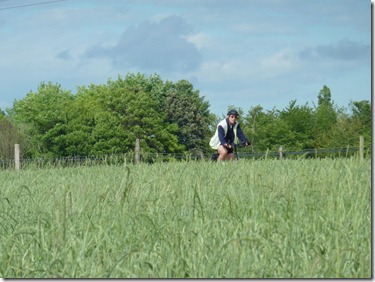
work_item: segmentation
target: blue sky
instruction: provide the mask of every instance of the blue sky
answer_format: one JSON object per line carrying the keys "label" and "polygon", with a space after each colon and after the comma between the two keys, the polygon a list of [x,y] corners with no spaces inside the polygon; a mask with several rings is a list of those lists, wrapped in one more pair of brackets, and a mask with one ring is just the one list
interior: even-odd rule
{"label": "blue sky", "polygon": [[42,81],[62,84],[62,88],[76,93],[77,86],[87,86],[91,84],[105,84],[108,79],[116,79],[118,75],[141,72],[148,76],[156,72],[165,81],[189,80],[210,104],[210,111],[218,115],[225,113],[229,105],[240,107],[246,112],[252,107],[259,105],[268,110],[275,108],[281,110],[295,99],[298,105],[317,105],[317,95],[325,84],[331,89],[333,102],[340,107],[348,107],[350,101],[371,100],[371,0],[187,0],[67,0],[63,1],[41,0],[1,0],[0,8],[0,109],[12,108],[14,100],[24,98],[29,91],[35,91]]}

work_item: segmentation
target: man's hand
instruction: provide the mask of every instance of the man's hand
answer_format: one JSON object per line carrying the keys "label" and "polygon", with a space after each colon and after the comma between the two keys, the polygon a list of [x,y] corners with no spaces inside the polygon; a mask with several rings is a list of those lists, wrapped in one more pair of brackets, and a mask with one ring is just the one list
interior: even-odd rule
{"label": "man's hand", "polygon": [[243,142],[242,145],[246,147],[251,145],[249,141],[245,141],[247,142]]}
{"label": "man's hand", "polygon": [[231,144],[227,143],[225,145],[226,148],[230,149],[232,147]]}

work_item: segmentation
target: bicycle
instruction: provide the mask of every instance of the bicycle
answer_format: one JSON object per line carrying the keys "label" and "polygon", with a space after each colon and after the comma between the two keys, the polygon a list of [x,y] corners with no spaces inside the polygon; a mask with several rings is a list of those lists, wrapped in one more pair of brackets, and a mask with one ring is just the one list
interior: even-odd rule
{"label": "bicycle", "polygon": [[[237,148],[241,148],[246,147],[251,145],[244,142],[236,144],[234,142],[230,145],[235,149],[233,150],[235,158],[236,160],[240,159],[238,157]],[[217,161],[219,154],[217,153],[215,153],[211,155],[211,160],[213,161]]]}

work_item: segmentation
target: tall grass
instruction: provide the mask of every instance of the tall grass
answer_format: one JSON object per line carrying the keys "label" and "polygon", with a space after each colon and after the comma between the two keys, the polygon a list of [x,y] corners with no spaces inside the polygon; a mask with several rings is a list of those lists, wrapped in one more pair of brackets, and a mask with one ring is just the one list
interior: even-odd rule
{"label": "tall grass", "polygon": [[371,278],[371,166],[369,160],[348,159],[324,160],[282,160],[236,161],[231,163],[183,162],[148,165],[105,166],[13,171],[3,171],[0,176],[0,276],[6,278]]}

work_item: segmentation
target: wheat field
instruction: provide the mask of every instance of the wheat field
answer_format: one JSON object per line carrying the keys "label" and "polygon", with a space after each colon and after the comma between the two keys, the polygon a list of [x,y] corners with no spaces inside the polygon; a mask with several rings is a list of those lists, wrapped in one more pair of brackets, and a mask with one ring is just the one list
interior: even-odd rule
{"label": "wheat field", "polygon": [[0,276],[4,278],[372,278],[371,255],[371,160],[347,159],[275,160],[244,160],[222,163],[199,161],[113,166],[81,166],[60,168],[26,169],[20,171],[4,170],[0,174]]}

